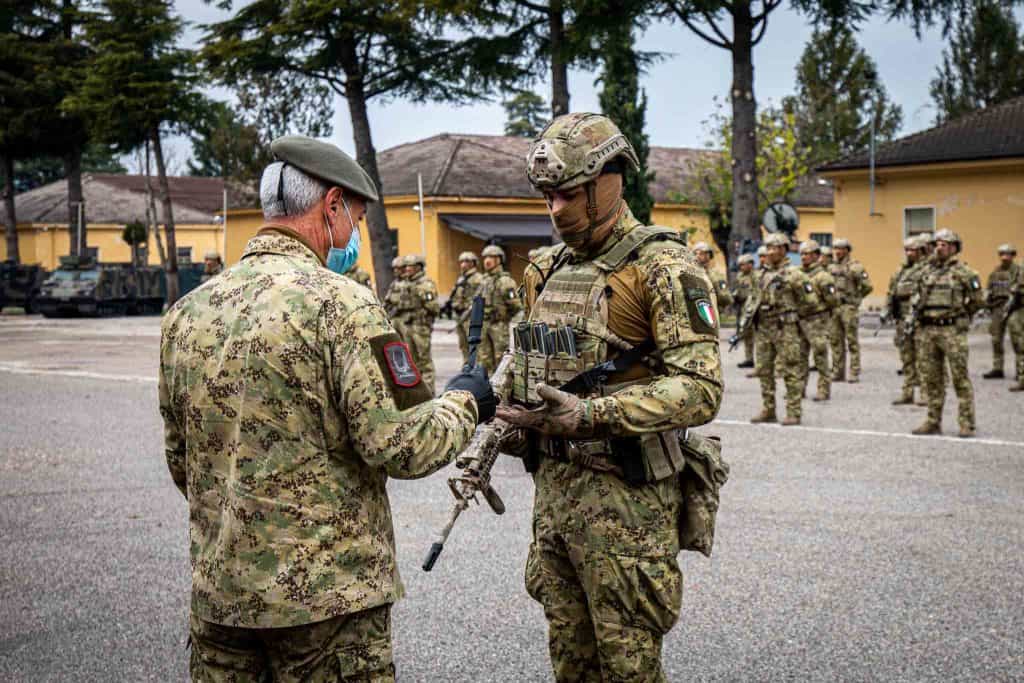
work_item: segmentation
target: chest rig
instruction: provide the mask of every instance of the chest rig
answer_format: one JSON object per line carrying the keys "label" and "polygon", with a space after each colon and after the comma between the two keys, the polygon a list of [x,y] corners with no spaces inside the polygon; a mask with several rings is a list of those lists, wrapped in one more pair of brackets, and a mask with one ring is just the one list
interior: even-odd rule
{"label": "chest rig", "polygon": [[923,278],[923,315],[925,319],[941,319],[949,317],[959,317],[967,314],[965,303],[969,295],[966,284],[958,274],[957,264],[953,261],[949,261],[931,269]]}
{"label": "chest rig", "polygon": [[990,292],[989,296],[991,303],[1000,303],[1004,302],[1010,298],[1011,294],[1012,285],[1015,280],[1020,268],[1017,264],[1012,264],[1008,269],[999,269],[993,272],[989,281],[989,288]]}
{"label": "chest rig", "polygon": [[758,317],[759,322],[796,322],[798,305],[795,297],[790,288],[787,268],[784,266],[777,269],[769,269],[762,272],[760,282],[760,287],[762,292]]}
{"label": "chest rig", "polygon": [[909,302],[915,290],[917,282],[917,277],[919,270],[919,264],[913,264],[904,267],[898,276],[895,289],[895,296],[902,302]]}
{"label": "chest rig", "polygon": [[846,304],[851,303],[856,300],[854,276],[851,271],[849,258],[841,263],[834,263],[829,266],[829,271],[834,279],[836,289],[839,294],[840,302]]}

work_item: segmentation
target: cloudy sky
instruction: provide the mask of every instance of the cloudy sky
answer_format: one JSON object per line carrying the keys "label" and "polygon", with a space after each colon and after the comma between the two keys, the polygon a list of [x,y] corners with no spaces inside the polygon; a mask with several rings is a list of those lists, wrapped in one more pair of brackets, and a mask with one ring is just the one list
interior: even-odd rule
{"label": "cloudy sky", "polygon": [[[713,98],[726,95],[731,78],[729,53],[707,44],[679,24],[653,24],[639,39],[639,49],[667,53],[667,59],[652,67],[642,82],[649,97],[647,120],[652,145],[700,147],[708,140],[703,123],[714,110]],[[927,91],[946,42],[937,29],[925,31],[918,41],[909,25],[876,19],[862,26],[857,39],[876,62],[891,99],[904,108],[904,134],[930,127],[935,113]],[[505,114],[499,103],[457,107],[446,105],[418,105],[397,101],[385,104],[371,104],[370,115],[375,147],[379,150],[445,132],[501,134]],[[794,91],[794,68],[812,30],[802,15],[782,7],[773,13],[765,38],[755,49],[755,93],[760,104],[775,103]],[[177,0],[178,11],[195,25],[188,30],[187,41],[194,46],[201,40],[202,31],[196,26],[228,15],[200,0]],[[599,110],[593,72],[570,72],[571,109],[576,110]],[[340,98],[335,104],[333,141],[351,154],[354,148],[346,104]],[[175,143],[175,160],[183,167],[189,153],[188,144],[180,140]],[[551,89],[546,79],[538,82],[533,89],[549,101]],[[223,98],[229,93],[211,89],[210,93]]]}

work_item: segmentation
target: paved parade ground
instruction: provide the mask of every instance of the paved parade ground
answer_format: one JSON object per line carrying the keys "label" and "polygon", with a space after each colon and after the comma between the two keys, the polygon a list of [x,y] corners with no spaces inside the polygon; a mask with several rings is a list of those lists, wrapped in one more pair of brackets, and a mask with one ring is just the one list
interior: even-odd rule
{"label": "paved parade ground", "polygon": [[[681,621],[666,640],[664,659],[670,680],[1024,681],[1024,393],[1008,393],[1009,381],[983,381],[991,355],[987,335],[972,333],[970,368],[977,395],[978,438],[957,439],[955,399],[947,397],[943,437],[910,437],[924,409],[889,405],[900,387],[891,330],[862,330],[864,369],[860,385],[835,384],[830,404],[806,403],[802,427],[749,425],[760,406],[758,384],[735,367],[741,353],[725,354],[726,392],[719,420],[701,431],[721,435],[732,472],[723,494],[713,560],[689,552],[681,556],[686,585]],[[174,681],[187,679],[186,635],[189,588],[186,505],[166,472],[156,394],[158,318],[46,320],[37,316],[0,315],[0,582],[0,681]],[[481,507],[463,515],[433,573],[424,574],[418,565],[453,501],[442,476],[390,484],[401,569],[409,596],[394,610],[394,643],[399,681],[549,681],[544,615],[525,593],[522,576],[531,527],[532,486],[517,460],[500,459],[495,484],[509,510],[502,518]],[[439,387],[459,365],[455,336],[441,329],[434,334]]]}

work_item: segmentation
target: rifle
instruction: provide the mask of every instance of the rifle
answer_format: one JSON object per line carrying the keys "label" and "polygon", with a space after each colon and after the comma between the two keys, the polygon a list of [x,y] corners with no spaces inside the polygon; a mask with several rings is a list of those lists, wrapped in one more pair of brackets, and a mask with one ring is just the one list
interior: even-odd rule
{"label": "rifle", "polygon": [[751,326],[756,323],[757,312],[760,306],[760,291],[752,294],[746,301],[742,315],[738,318],[736,332],[727,340],[729,344],[729,352],[734,351]]}
{"label": "rifle", "polygon": [[[468,508],[471,501],[478,503],[476,494],[480,493],[495,513],[501,516],[505,511],[505,505],[491,484],[491,471],[499,454],[499,446],[506,435],[512,430],[513,426],[497,418],[493,418],[489,422],[479,425],[469,444],[456,460],[456,467],[462,472],[448,480],[449,488],[456,500],[447,521],[438,534],[437,540],[433,543],[422,565],[424,571],[431,571],[443,549],[445,543],[459,516]],[[477,350],[481,339],[484,303],[479,295],[474,298],[467,338],[470,348],[468,361],[463,370],[472,369],[476,363]],[[513,354],[506,354],[496,369],[491,381],[495,394],[499,396],[504,395]]]}
{"label": "rifle", "polygon": [[454,318],[454,311],[452,302],[455,295],[459,288],[465,281],[465,275],[460,275],[457,279],[453,287],[445,304],[441,308],[439,312],[439,316],[448,318],[450,320]]}
{"label": "rifle", "polygon": [[1004,320],[1006,319],[1019,308],[1024,307],[1024,297],[1021,292],[1021,288],[1018,287],[1003,306],[1002,312]]}

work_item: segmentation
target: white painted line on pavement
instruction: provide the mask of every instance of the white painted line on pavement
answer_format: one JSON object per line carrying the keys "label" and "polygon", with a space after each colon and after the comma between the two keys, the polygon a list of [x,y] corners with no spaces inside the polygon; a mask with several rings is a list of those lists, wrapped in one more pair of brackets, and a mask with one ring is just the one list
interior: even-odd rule
{"label": "white painted line on pavement", "polygon": [[158,383],[158,377],[113,374],[74,370],[35,368],[13,363],[0,363],[0,372],[8,372],[13,374],[32,375],[50,375],[116,381],[126,381],[142,383]]}
{"label": "white painted line on pavement", "polygon": [[920,441],[924,443],[931,441],[944,441],[955,442],[962,445],[976,444],[981,445],[1010,446],[1024,447],[1024,442],[1020,442],[996,439],[972,438],[965,439],[955,436],[934,435],[930,436],[919,436],[901,432],[885,432],[881,431],[804,426],[794,426],[784,427],[779,424],[754,424],[747,421],[723,419],[717,419],[710,424],[720,424],[758,428],[770,428],[790,430],[797,430],[836,434],[905,438]]}

